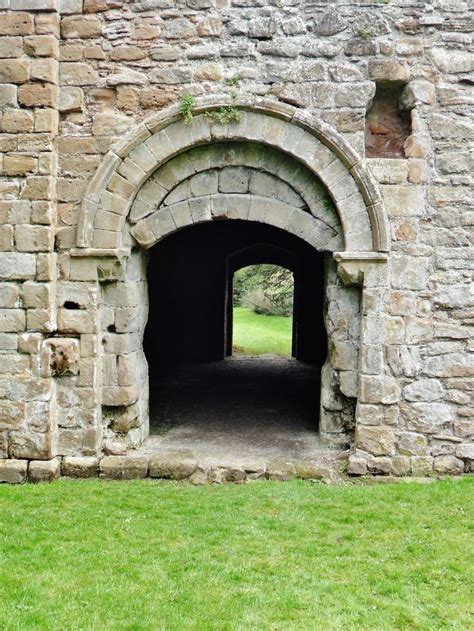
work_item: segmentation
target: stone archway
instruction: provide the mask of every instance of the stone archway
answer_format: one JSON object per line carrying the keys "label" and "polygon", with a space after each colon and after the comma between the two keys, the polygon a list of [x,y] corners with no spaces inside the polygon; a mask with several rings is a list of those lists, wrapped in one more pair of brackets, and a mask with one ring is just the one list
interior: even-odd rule
{"label": "stone archway", "polygon": [[[141,342],[146,321],[147,294],[144,251],[180,229],[204,222],[231,220],[259,222],[282,229],[301,238],[319,251],[328,253],[329,302],[339,305],[351,304],[344,312],[343,327],[352,319],[351,334],[333,335],[334,361],[329,358],[322,374],[322,403],[320,427],[329,445],[348,442],[344,435],[349,406],[343,401],[348,396],[354,402],[359,399],[360,389],[377,380],[377,375],[361,375],[360,358],[364,342],[364,309],[355,298],[350,300],[336,273],[336,263],[345,284],[383,286],[383,269],[389,242],[388,223],[377,188],[358,156],[338,134],[312,117],[291,107],[274,102],[257,99],[233,104],[240,112],[239,121],[223,125],[206,115],[229,103],[224,100],[201,100],[196,106],[192,122],[187,125],[180,119],[178,108],[173,108],[142,123],[129,138],[122,141],[108,153],[93,179],[84,199],[73,257],[90,259],[97,264],[100,280],[104,280],[102,295],[101,358],[103,380],[99,404],[106,416],[105,429],[125,435],[129,446],[138,446],[148,433],[147,367]],[[245,190],[240,187],[239,176],[247,182]],[[220,186],[221,180],[233,181],[233,185]],[[218,181],[217,189],[210,186],[210,181]],[[357,412],[359,418],[364,412],[360,405]]]}

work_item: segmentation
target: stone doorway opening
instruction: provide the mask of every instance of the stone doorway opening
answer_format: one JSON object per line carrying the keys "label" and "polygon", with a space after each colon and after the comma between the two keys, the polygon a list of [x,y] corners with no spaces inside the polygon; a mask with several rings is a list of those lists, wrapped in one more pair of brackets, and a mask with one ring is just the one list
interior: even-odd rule
{"label": "stone doorway opening", "polygon": [[[251,221],[219,221],[182,229],[162,241],[150,251],[148,263],[149,315],[144,340],[150,378],[150,434],[161,435],[161,442],[173,448],[191,447],[205,454],[220,452],[223,459],[228,452],[249,454],[261,450],[269,456],[308,453],[318,449],[320,373],[327,356],[327,335],[323,318],[325,257],[299,238],[275,227]],[[295,280],[293,358],[232,356],[232,280],[235,270],[247,265],[265,262],[283,265],[294,272]]]}
{"label": "stone doorway opening", "polygon": [[242,266],[230,275],[228,294],[230,298],[230,323],[227,328],[227,356],[264,355],[276,355],[282,357],[295,357],[294,271],[284,266],[271,263],[259,263]]}

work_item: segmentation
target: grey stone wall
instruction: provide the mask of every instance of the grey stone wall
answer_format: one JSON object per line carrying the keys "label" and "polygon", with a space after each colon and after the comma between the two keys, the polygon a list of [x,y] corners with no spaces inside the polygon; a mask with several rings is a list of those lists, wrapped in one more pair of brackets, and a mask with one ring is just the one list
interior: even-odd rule
{"label": "grey stone wall", "polygon": [[[460,473],[474,466],[473,262],[473,198],[474,10],[463,0],[360,2],[229,0],[138,0],[0,0],[0,355],[0,459],[45,460],[60,456],[97,456],[104,446],[103,414],[123,396],[123,406],[135,406],[138,428],[127,411],[122,426],[132,432],[129,444],[138,444],[146,433],[146,397],[133,400],[135,380],[144,376],[140,336],[144,323],[138,284],[143,278],[139,254],[128,257],[125,251],[133,242],[126,227],[122,243],[110,242],[111,233],[123,235],[128,208],[123,200],[136,192],[134,179],[139,171],[121,161],[127,153],[108,153],[127,132],[151,134],[143,123],[187,94],[251,100],[261,96],[332,126],[351,147],[378,182],[389,221],[390,250],[387,263],[370,269],[336,256],[340,281],[329,263],[328,331],[333,341],[338,339],[331,314],[346,302],[348,291],[358,296],[348,311],[357,310],[360,331],[341,335],[344,345],[333,350],[325,381],[350,396],[355,429],[350,471],[399,474]],[[365,117],[379,81],[404,85],[401,107],[411,112],[412,133],[405,144],[405,159],[365,159]],[[84,197],[95,187],[93,177],[100,165],[121,168],[101,200],[101,211],[109,212],[94,229],[94,251],[77,252],[78,224]],[[355,233],[366,215],[347,212],[342,227]],[[119,310],[123,332],[109,333],[111,307]],[[113,365],[103,351],[103,340],[116,359]],[[333,175],[332,196],[343,184]],[[104,282],[121,284],[115,294]]]}

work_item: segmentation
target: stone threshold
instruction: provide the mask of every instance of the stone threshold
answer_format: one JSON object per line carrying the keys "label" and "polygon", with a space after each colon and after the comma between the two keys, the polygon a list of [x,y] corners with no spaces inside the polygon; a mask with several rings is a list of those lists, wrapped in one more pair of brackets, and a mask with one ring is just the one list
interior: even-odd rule
{"label": "stone threshold", "polygon": [[169,451],[153,454],[143,454],[95,457],[57,457],[50,460],[26,460],[8,459],[0,460],[0,483],[21,484],[27,482],[51,482],[60,478],[97,478],[108,480],[165,479],[169,480],[186,481],[194,485],[232,483],[242,483],[262,479],[287,481],[292,479],[317,480],[331,483],[344,480],[349,451],[333,450],[325,450],[318,456],[310,460],[286,459],[271,459],[266,462],[254,462],[234,464],[210,458],[197,459],[190,450],[173,451]]}

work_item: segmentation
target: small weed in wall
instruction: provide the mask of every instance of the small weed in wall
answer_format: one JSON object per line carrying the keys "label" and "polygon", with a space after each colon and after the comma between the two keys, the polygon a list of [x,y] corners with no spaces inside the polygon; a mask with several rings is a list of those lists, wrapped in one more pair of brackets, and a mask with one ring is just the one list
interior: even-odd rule
{"label": "small weed in wall", "polygon": [[184,123],[187,124],[191,123],[193,119],[193,111],[195,103],[192,95],[188,94],[184,94],[181,98],[180,105],[180,113]]}
{"label": "small weed in wall", "polygon": [[218,110],[205,113],[205,117],[211,120],[220,124],[226,124],[234,122],[239,122],[241,114],[237,107],[232,105],[230,106],[223,106]]}

